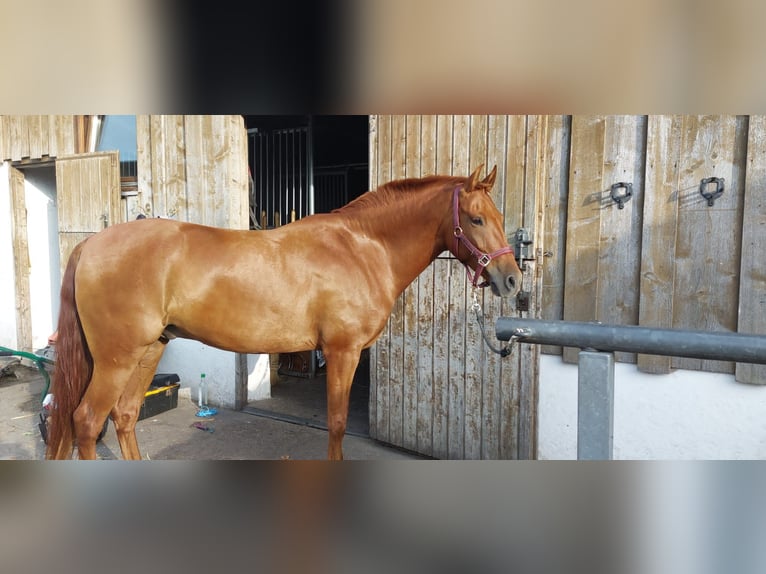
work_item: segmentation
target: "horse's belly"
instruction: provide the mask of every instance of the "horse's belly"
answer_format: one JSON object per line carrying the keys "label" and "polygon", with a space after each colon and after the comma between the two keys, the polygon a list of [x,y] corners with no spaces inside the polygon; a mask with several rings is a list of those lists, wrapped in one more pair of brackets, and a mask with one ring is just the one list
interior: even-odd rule
{"label": "horse's belly", "polygon": [[277,318],[267,313],[249,315],[242,313],[234,315],[226,313],[221,316],[208,315],[204,321],[195,321],[191,322],[179,321],[179,325],[174,326],[178,335],[199,340],[209,345],[223,349],[241,353],[263,353],[292,352],[315,349],[318,344],[316,331],[304,318],[287,314],[283,317]]}

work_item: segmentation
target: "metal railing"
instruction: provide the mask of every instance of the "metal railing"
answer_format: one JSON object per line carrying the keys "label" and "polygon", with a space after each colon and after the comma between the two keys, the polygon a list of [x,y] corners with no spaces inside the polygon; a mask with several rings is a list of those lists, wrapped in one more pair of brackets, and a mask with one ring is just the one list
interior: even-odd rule
{"label": "metal railing", "polygon": [[579,460],[607,460],[613,457],[614,389],[614,350],[645,354],[766,364],[766,335],[696,331],[673,329],[657,329],[635,326],[622,326],[593,323],[501,317],[496,320],[496,335],[499,340],[523,343],[576,347],[581,348],[578,358],[578,426],[577,452]]}

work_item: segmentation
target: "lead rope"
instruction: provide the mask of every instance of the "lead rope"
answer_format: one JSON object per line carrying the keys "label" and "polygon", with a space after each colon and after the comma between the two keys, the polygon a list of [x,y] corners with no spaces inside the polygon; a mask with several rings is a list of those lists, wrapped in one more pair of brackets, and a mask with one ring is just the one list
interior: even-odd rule
{"label": "lead rope", "polygon": [[502,357],[508,357],[511,353],[511,347],[514,341],[513,337],[506,346],[501,348],[494,346],[486,334],[482,307],[478,300],[477,289],[473,287],[472,292],[473,302],[472,309],[475,313],[476,317],[483,339],[490,350],[498,354]]}

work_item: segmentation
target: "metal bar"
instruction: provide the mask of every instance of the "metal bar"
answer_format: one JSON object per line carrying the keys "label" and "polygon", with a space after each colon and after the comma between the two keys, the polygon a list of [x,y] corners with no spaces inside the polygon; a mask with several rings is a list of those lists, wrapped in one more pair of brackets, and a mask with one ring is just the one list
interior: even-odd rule
{"label": "metal bar", "polygon": [[761,335],[668,329],[657,329],[635,326],[621,326],[587,322],[553,321],[521,318],[499,317],[496,322],[496,338],[507,341],[513,338],[519,342],[595,349],[606,351],[621,351],[645,354],[718,360],[745,363],[766,364],[766,335]]}
{"label": "metal bar", "polygon": [[578,423],[577,456],[578,460],[611,460],[613,452],[614,402],[614,382],[615,376],[614,353],[585,350],[579,353],[578,372]]}
{"label": "metal bar", "polygon": [[307,139],[306,143],[307,153],[307,188],[308,198],[307,205],[309,215],[313,215],[315,212],[314,178],[313,169],[313,117],[309,115],[307,130]]}

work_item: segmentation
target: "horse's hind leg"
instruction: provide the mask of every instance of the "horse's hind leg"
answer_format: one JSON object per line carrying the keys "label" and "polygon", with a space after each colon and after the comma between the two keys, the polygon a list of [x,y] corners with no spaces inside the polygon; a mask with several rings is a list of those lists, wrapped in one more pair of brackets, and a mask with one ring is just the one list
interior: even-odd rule
{"label": "horse's hind leg", "polygon": [[165,348],[165,343],[158,341],[147,348],[143,356],[136,366],[134,370],[128,385],[112,410],[112,416],[123,459],[128,460],[140,460],[141,456],[135,432],[135,427],[146,391],[151,383],[154,374]]}
{"label": "horse's hind leg", "polygon": [[133,372],[145,349],[141,349],[138,353],[125,353],[118,359],[114,357],[93,357],[94,363],[92,378],[80,404],[74,412],[74,425],[79,459],[96,459],[96,439],[103,427],[106,418],[128,386]]}
{"label": "horse's hind leg", "polygon": [[328,460],[343,460],[342,443],[346,429],[348,413],[350,391],[355,370],[359,362],[361,350],[356,349],[324,349],[327,365],[327,421],[329,433],[328,454]]}

